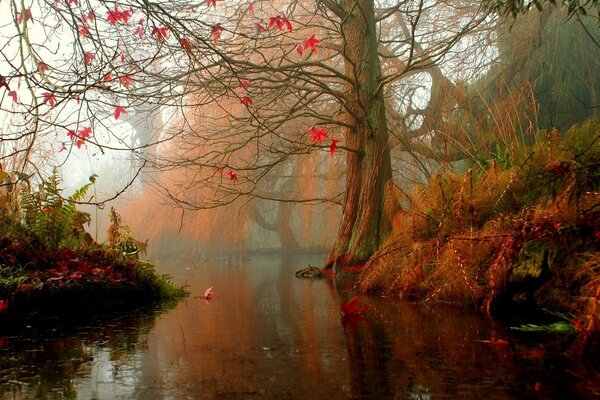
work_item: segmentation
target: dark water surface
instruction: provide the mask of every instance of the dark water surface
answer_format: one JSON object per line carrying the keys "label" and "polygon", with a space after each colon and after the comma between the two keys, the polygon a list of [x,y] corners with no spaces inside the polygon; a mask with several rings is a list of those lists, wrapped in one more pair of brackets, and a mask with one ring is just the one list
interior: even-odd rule
{"label": "dark water surface", "polygon": [[[301,256],[288,258],[253,256],[250,261],[223,261],[201,262],[197,260],[161,261],[158,270],[171,274],[176,282],[188,284],[193,295],[170,308],[140,310],[108,319],[42,327],[34,326],[22,335],[0,337],[0,399],[327,399],[577,399],[600,398],[600,377],[580,362],[565,358],[552,349],[554,341],[563,341],[565,337],[519,333],[484,319],[472,310],[398,303],[388,299],[361,297],[361,303],[369,305],[365,321],[355,320],[342,322],[338,305],[352,294],[336,292],[327,282],[296,279],[293,272],[307,264],[318,265],[322,257]],[[198,298],[208,286],[214,286],[215,298],[208,303]]]}

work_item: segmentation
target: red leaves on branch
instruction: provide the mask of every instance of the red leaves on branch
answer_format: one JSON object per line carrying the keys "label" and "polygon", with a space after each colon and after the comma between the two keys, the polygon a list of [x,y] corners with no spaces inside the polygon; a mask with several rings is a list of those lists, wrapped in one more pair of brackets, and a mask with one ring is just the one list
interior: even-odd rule
{"label": "red leaves on branch", "polygon": [[268,27],[270,28],[274,26],[276,26],[278,30],[282,30],[284,26],[286,27],[288,31],[292,31],[292,25],[288,19],[283,15],[277,15],[279,16],[269,18],[269,22]]}
{"label": "red leaves on branch", "polygon": [[248,89],[251,85],[251,84],[250,80],[246,79],[242,79],[244,80],[241,80],[240,84],[243,89],[248,90]]}
{"label": "red leaves on branch", "polygon": [[181,38],[179,41],[181,45],[186,51],[191,53],[193,49],[192,45],[191,44],[188,39],[184,38]]}
{"label": "red leaves on branch", "polygon": [[296,48],[297,52],[302,56],[304,52],[305,51],[309,49],[313,52],[317,52],[316,45],[321,42],[315,37],[317,36],[313,34],[309,39],[307,39],[303,42],[298,44]]}
{"label": "red leaves on branch", "polygon": [[259,33],[263,32],[267,30],[268,29],[263,26],[263,25],[259,23],[255,23],[254,26],[257,30],[258,34]]}
{"label": "red leaves on branch", "polygon": [[89,23],[93,22],[95,18],[95,15],[93,11],[90,11],[88,14],[83,16],[82,20],[85,24],[86,21],[89,21]]}
{"label": "red leaves on branch", "polygon": [[115,120],[118,120],[121,115],[121,114],[125,114],[127,113],[126,109],[120,106],[115,105],[114,108],[115,106],[114,114]]}
{"label": "red leaves on branch", "polygon": [[12,97],[14,103],[17,103],[18,101],[18,99],[16,91],[9,91],[8,94],[8,96]]}
{"label": "red leaves on branch", "polygon": [[38,70],[43,73],[44,73],[49,70],[49,67],[45,64],[46,63],[40,62],[38,66]]}
{"label": "red leaves on branch", "polygon": [[23,21],[23,15],[25,16],[24,18],[26,22],[27,21],[31,20],[32,24],[33,23],[33,19],[32,15],[31,10],[30,8],[26,8],[24,11],[24,13],[17,13],[17,23],[20,25]]}
{"label": "red leaves on branch", "polygon": [[111,81],[112,79],[111,73],[106,73],[104,79],[107,82]]}
{"label": "red leaves on branch", "polygon": [[211,35],[215,44],[218,44],[219,42],[220,37],[224,29],[221,25],[222,24],[218,23],[212,27],[211,31]]}
{"label": "red leaves on branch", "polygon": [[169,31],[167,27],[154,27],[151,33],[151,35],[155,37],[158,41],[163,41],[167,39],[168,37],[168,33]]}
{"label": "red leaves on branch", "polygon": [[327,138],[328,136],[324,129],[316,125],[313,125],[308,131],[308,133],[312,135],[312,138],[311,143],[319,142],[321,144],[323,143],[323,139]]}
{"label": "red leaves on branch", "polygon": [[243,96],[240,100],[241,103],[248,107],[252,106],[253,102],[253,101],[250,97],[246,96]]}
{"label": "red leaves on branch", "polygon": [[358,315],[363,313],[368,308],[367,306],[359,307],[358,299],[357,295],[350,300],[341,304],[340,309],[341,307],[341,312],[345,315]]}
{"label": "red leaves on branch", "polygon": [[78,4],[78,0],[68,0],[68,4],[77,6]]}
{"label": "red leaves on branch", "polygon": [[119,79],[120,84],[126,87],[126,88],[130,88],[129,87],[133,81],[131,77],[127,76],[120,76]]}
{"label": "red leaves on branch", "polygon": [[78,134],[80,138],[85,139],[89,138],[90,137],[92,133],[92,129],[90,127],[86,127],[86,128],[81,129]]}
{"label": "red leaves on branch", "polygon": [[234,184],[238,182],[238,180],[237,176],[235,172],[231,170],[229,170],[226,175],[234,182]]}
{"label": "red leaves on branch", "polygon": [[52,107],[54,107],[56,103],[56,98],[53,93],[47,92],[43,92],[45,93],[42,93],[44,100],[44,104],[47,103]]}
{"label": "red leaves on branch", "polygon": [[90,52],[86,52],[85,55],[85,64],[88,65],[95,59],[95,55],[94,54]]}
{"label": "red leaves on branch", "polygon": [[248,7],[247,8],[248,13],[253,14],[254,14],[254,7],[253,3],[249,3]]}
{"label": "red leaves on branch", "polygon": [[89,36],[90,32],[88,27],[84,25],[80,25],[82,26],[79,26],[79,30],[78,33],[79,37],[84,38],[90,37]]}
{"label": "red leaves on branch", "polygon": [[337,144],[339,143],[339,140],[333,139],[331,144],[330,147],[330,152],[331,156],[333,156],[337,148]]}
{"label": "red leaves on branch", "polygon": [[119,10],[116,7],[112,10],[107,11],[106,15],[107,20],[111,25],[115,26],[119,22],[123,22],[121,23],[127,24],[129,20],[133,14],[133,9],[123,11]]}

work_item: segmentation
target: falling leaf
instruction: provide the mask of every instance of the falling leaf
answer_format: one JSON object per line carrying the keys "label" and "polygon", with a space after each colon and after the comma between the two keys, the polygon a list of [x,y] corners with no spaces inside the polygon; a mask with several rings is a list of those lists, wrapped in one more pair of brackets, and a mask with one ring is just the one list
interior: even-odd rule
{"label": "falling leaf", "polygon": [[54,107],[56,103],[56,98],[53,93],[47,92],[42,93],[42,94],[44,98],[44,103],[50,103],[48,104],[52,107]]}
{"label": "falling leaf", "polygon": [[234,184],[238,182],[238,180],[237,176],[235,172],[231,170],[229,170],[226,175],[234,182]]}
{"label": "falling leaf", "polygon": [[323,143],[323,139],[327,138],[328,136],[324,129],[316,125],[313,125],[308,131],[308,133],[312,135],[312,143],[319,142],[319,143]]}
{"label": "falling leaf", "polygon": [[166,27],[156,27],[152,29],[151,35],[155,37],[157,40],[162,41],[166,40],[168,37],[168,28]]}
{"label": "falling leaf", "polygon": [[333,156],[337,148],[337,143],[338,145],[339,141],[340,140],[332,139],[332,142],[330,146],[330,152],[331,156]]}
{"label": "falling leaf", "polygon": [[311,51],[317,53],[315,52],[317,51],[316,46],[321,41],[317,39],[315,34],[313,34],[310,38],[305,40],[303,44],[303,50],[305,50],[310,49]]}
{"label": "falling leaf", "polygon": [[16,91],[9,91],[8,94],[8,96],[12,97],[14,103],[17,103],[18,101],[18,99]]}
{"label": "falling leaf", "polygon": [[86,52],[85,55],[85,64],[87,65],[91,63],[95,58],[95,56],[94,54],[90,52]]}
{"label": "falling leaf", "polygon": [[126,114],[127,112],[124,107],[118,106],[113,106],[115,107],[114,114],[115,120],[118,120],[121,115],[122,114]]}
{"label": "falling leaf", "polygon": [[180,41],[181,46],[187,51],[191,53],[193,49],[192,45],[191,44],[188,39],[184,38],[183,37]]}
{"label": "falling leaf", "polygon": [[246,91],[251,85],[251,84],[250,80],[246,79],[242,79],[240,83],[242,88],[244,88]]}
{"label": "falling leaf", "polygon": [[240,100],[241,103],[249,107],[250,106],[252,106],[253,102],[253,101],[250,97],[246,96],[243,96]]}
{"label": "falling leaf", "polygon": [[342,303],[340,307],[343,314],[346,315],[356,315],[361,314],[368,308],[367,306],[359,307],[358,299],[357,295],[350,300],[346,302]]}
{"label": "falling leaf", "polygon": [[219,22],[216,25],[212,27],[211,32],[212,37],[215,44],[218,44],[219,42],[220,37],[224,29]]}
{"label": "falling leaf", "polygon": [[130,86],[133,81],[129,76],[120,76],[119,79],[120,84],[126,87],[127,88]]}

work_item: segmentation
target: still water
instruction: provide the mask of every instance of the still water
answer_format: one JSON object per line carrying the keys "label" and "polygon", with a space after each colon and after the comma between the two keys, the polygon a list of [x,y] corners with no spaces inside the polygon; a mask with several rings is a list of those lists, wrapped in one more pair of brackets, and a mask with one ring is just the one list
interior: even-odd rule
{"label": "still water", "polygon": [[[158,270],[173,276],[175,281],[189,286],[192,296],[174,305],[150,308],[104,319],[30,328],[23,334],[0,337],[0,399],[401,399],[583,399],[600,398],[600,376],[581,362],[565,358],[553,350],[553,343],[564,338],[517,333],[498,323],[491,322],[472,311],[447,307],[399,303],[389,299],[361,297],[360,302],[369,306],[364,320],[342,322],[338,306],[352,294],[334,290],[327,282],[296,279],[293,272],[308,265],[318,265],[323,256],[272,257],[254,255],[250,261],[226,260],[206,262],[195,260],[160,260]],[[216,295],[210,302],[197,298],[211,285]]]}

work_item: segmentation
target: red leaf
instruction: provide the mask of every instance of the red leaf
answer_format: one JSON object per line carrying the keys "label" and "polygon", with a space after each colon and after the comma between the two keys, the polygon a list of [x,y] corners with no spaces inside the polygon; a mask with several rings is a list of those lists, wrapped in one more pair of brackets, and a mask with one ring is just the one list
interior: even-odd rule
{"label": "red leaf", "polygon": [[300,56],[302,56],[304,51],[304,47],[303,43],[298,43],[296,49],[296,50]]}
{"label": "red leaf", "polygon": [[253,102],[253,101],[250,97],[246,96],[243,96],[240,100],[241,103],[249,107],[250,106],[252,106]]}
{"label": "red leaf", "polygon": [[0,300],[0,313],[3,313],[7,311],[8,307],[8,300]]}
{"label": "red leaf", "polygon": [[144,34],[144,30],[143,26],[139,25],[138,25],[135,30],[134,35],[138,36],[140,39],[143,38]]}
{"label": "red leaf", "polygon": [[342,303],[340,307],[343,314],[346,315],[357,315],[362,313],[368,308],[367,306],[359,307],[358,304],[358,297],[356,296],[350,300],[346,302]]}
{"label": "red leaf", "polygon": [[111,73],[107,73],[104,78],[107,82],[112,80],[112,78]]}
{"label": "red leaf", "polygon": [[332,138],[332,142],[330,146],[330,152],[331,156],[333,156],[337,148],[337,143],[339,143],[339,140],[333,139]]}
{"label": "red leaf", "polygon": [[231,170],[230,169],[227,173],[227,175],[234,183],[234,184],[238,182],[238,180],[237,176],[235,172]]}
{"label": "red leaf", "polygon": [[9,96],[13,98],[13,102],[16,103],[18,102],[18,99],[16,91],[9,91],[8,93],[8,97]]}
{"label": "red leaf", "polygon": [[312,143],[319,142],[319,143],[323,143],[323,139],[328,137],[328,136],[324,129],[316,125],[313,125],[308,131],[308,133],[312,135]]}
{"label": "red leaf", "polygon": [[259,34],[260,33],[266,31],[266,28],[262,25],[259,23],[255,23],[254,26],[257,30]]}
{"label": "red leaf", "polygon": [[202,298],[207,301],[210,301],[212,298],[214,294],[212,290],[213,289],[212,285],[210,288],[206,289],[204,293],[201,297]]}
{"label": "red leaf", "polygon": [[216,5],[217,1],[224,1],[222,0],[206,0],[206,3],[209,8],[212,5],[216,10]]}
{"label": "red leaf", "polygon": [[240,83],[241,83],[241,87],[245,89],[246,91],[251,85],[251,81],[247,79],[242,79]]}
{"label": "red leaf", "polygon": [[44,73],[49,70],[48,66],[44,63],[42,62],[40,62],[38,66],[39,71]]}
{"label": "red leaf", "polygon": [[91,23],[95,19],[95,15],[93,11],[90,11],[86,16],[85,14],[82,20],[83,20],[83,22],[89,21]]}
{"label": "red leaf", "polygon": [[274,26],[276,26],[278,30],[282,30],[284,26],[286,27],[288,31],[292,31],[292,26],[289,20],[283,15],[279,15],[275,17],[270,17],[268,27],[270,28]]}
{"label": "red leaf", "polygon": [[71,140],[75,140],[74,139],[76,136],[75,131],[71,130],[68,130],[67,135]]}
{"label": "red leaf", "polygon": [[94,54],[90,52],[86,52],[85,55],[85,64],[87,65],[91,63],[95,58],[95,56]]}
{"label": "red leaf", "polygon": [[310,49],[311,51],[316,53],[317,52],[316,45],[321,41],[317,39],[315,34],[313,34],[310,38],[305,40],[303,44],[304,51],[305,50]]}
{"label": "red leaf", "polygon": [[166,27],[156,27],[152,29],[151,35],[155,37],[157,40],[162,41],[166,40],[168,37],[168,28]]}
{"label": "red leaf", "polygon": [[76,0],[68,0],[68,4],[73,4],[77,6],[78,5],[78,1]]}
{"label": "red leaf", "polygon": [[84,38],[89,37],[90,31],[89,33],[89,28],[84,25],[83,25],[79,27],[79,33],[78,31],[79,37],[80,37]]}
{"label": "red leaf", "polygon": [[[33,20],[31,10],[30,8],[26,8],[24,12],[25,17],[25,21],[31,20],[33,24]],[[20,25],[23,21],[23,14],[21,13],[17,13],[17,23]]]}
{"label": "red leaf", "polygon": [[82,147],[81,146],[85,143],[85,140],[81,139],[77,139],[75,142],[75,144],[78,149]]}
{"label": "red leaf", "polygon": [[82,129],[78,132],[78,136],[82,139],[86,139],[90,137],[92,132],[91,128],[89,127],[87,127]]}
{"label": "red leaf", "polygon": [[59,152],[65,151],[66,149],[66,143],[64,142],[61,143],[61,149],[60,147]]}
{"label": "red leaf", "polygon": [[216,25],[212,27],[211,32],[212,37],[215,44],[218,44],[219,42],[220,37],[224,29],[219,22]]}
{"label": "red leaf", "polygon": [[125,114],[127,113],[125,109],[126,108],[124,108],[120,106],[114,106],[115,108],[114,114],[115,120],[118,120],[121,115],[121,114]]}
{"label": "red leaf", "polygon": [[107,20],[110,24],[114,26],[120,21],[121,17],[121,11],[117,10],[115,6],[115,9],[111,10],[108,10],[106,14],[107,16]]}
{"label": "red leaf", "polygon": [[126,87],[127,88],[130,86],[133,81],[129,76],[120,76],[119,79],[120,84]]}
{"label": "red leaf", "polygon": [[253,3],[250,3],[248,6],[247,11],[251,14],[255,13],[254,12],[254,7]]}
{"label": "red leaf", "polygon": [[193,49],[191,44],[188,39],[184,38],[183,37],[180,41],[181,46],[187,51],[191,53]]}
{"label": "red leaf", "polygon": [[45,92],[42,94],[44,98],[44,103],[49,103],[51,107],[54,107],[56,103],[56,99],[54,95],[52,93],[48,92]]}

